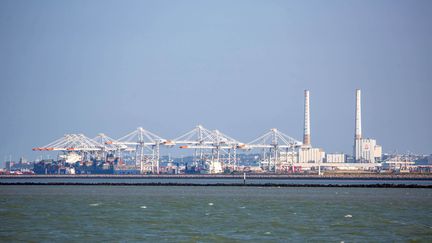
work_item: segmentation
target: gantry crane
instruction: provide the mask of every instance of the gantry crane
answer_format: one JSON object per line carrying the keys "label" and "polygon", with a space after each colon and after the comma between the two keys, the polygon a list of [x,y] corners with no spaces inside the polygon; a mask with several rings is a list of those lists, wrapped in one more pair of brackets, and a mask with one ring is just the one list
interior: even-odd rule
{"label": "gantry crane", "polygon": [[[282,163],[283,162],[287,164],[293,164],[292,158],[293,160],[294,149],[300,147],[303,143],[281,132],[277,128],[272,128],[272,129],[259,137],[248,143],[238,146],[238,148],[246,150],[257,149],[262,149],[263,153],[262,155],[263,167],[266,167],[268,171],[273,172],[277,172]],[[280,152],[285,150],[286,154],[286,161],[281,161],[280,158]],[[291,161],[288,160],[289,156],[287,155],[291,152]]]}
{"label": "gantry crane", "polygon": [[97,142],[87,137],[83,134],[65,134],[64,136],[46,145],[41,147],[33,148],[33,151],[59,151],[63,152],[67,154],[74,152],[80,155],[82,160],[88,159],[87,156],[92,155],[103,150],[104,145]]}
{"label": "gantry crane", "polygon": [[145,173],[149,171],[154,174],[160,174],[160,145],[166,144],[167,140],[162,138],[159,136],[146,130],[139,126],[137,129],[126,135],[116,140],[111,142],[110,144],[127,146],[129,151],[135,151],[135,160],[136,166],[139,166],[141,173]]}
{"label": "gantry crane", "polygon": [[[266,166],[268,171],[277,172],[280,168],[282,164],[293,164],[294,149],[299,147],[303,144],[295,139],[281,132],[274,128],[264,134],[256,139],[246,144],[240,142],[226,135],[218,130],[209,130],[198,124],[194,129],[172,140],[167,140],[140,127],[126,135],[118,139],[113,139],[102,133],[97,136],[93,139],[88,138],[82,134],[66,134],[61,138],[49,144],[42,147],[33,148],[34,151],[62,151],[66,154],[71,154],[75,152],[80,155],[82,160],[86,160],[88,155],[92,155],[103,154],[104,156],[109,152],[115,152],[117,157],[121,158],[121,154],[125,152],[134,153],[135,161],[135,165],[140,168],[141,173],[149,172],[159,174],[160,172],[160,146],[172,147],[178,144],[181,149],[194,149],[194,164],[200,166],[205,166],[217,164],[231,166],[234,170],[238,169],[239,162],[237,158],[237,150],[240,149],[246,150],[257,149],[263,149],[262,165]],[[280,157],[281,151],[285,151],[287,155],[285,161],[281,161]],[[291,162],[289,160],[288,152],[291,152]]]}
{"label": "gantry crane", "polygon": [[226,163],[236,169],[238,166],[238,162],[236,154],[237,148],[241,143],[217,130],[210,130],[205,128],[201,125],[197,125],[194,129],[174,139],[167,141],[166,145],[173,145],[180,144],[180,149],[194,149],[194,165],[205,166],[206,163],[210,163],[210,165],[224,162],[221,155],[222,153],[227,155],[227,159]]}

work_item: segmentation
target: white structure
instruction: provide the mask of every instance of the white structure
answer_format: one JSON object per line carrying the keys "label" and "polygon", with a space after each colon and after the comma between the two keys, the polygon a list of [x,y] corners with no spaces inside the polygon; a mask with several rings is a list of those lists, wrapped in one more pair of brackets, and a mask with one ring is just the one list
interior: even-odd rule
{"label": "white structure", "polygon": [[355,131],[354,146],[354,150],[353,154],[355,162],[360,162],[361,160],[361,144],[360,146],[361,138],[361,92],[358,88],[356,91],[356,104],[355,123]]}
{"label": "white structure", "polygon": [[330,153],[326,154],[326,162],[329,163],[345,163],[346,161],[346,155],[342,153]]}
{"label": "white structure", "polygon": [[324,150],[319,148],[305,147],[300,147],[298,153],[298,163],[322,163],[325,157],[325,152],[323,151]]}
{"label": "white structure", "polygon": [[361,116],[361,90],[357,89],[356,92],[356,105],[355,124],[355,139],[361,139],[362,135]]}
{"label": "white structure", "polygon": [[367,139],[360,138],[362,139],[356,139],[355,148],[355,158],[356,162],[367,163],[367,162],[374,163],[375,161],[375,151],[376,141],[377,140],[365,138]]}
{"label": "white structure", "polygon": [[377,145],[376,143],[375,147],[374,152],[375,161],[381,161],[382,159],[382,147],[381,145]]}
{"label": "white structure", "polygon": [[222,163],[219,161],[214,160],[212,161],[207,162],[209,163],[209,168],[208,172],[211,174],[221,173],[223,172]]}
{"label": "white structure", "polygon": [[376,140],[368,138],[362,138],[361,114],[361,92],[358,88],[356,91],[356,102],[355,125],[354,152],[353,153],[355,162],[366,163],[375,163],[375,161],[381,159],[382,147],[376,144]]}

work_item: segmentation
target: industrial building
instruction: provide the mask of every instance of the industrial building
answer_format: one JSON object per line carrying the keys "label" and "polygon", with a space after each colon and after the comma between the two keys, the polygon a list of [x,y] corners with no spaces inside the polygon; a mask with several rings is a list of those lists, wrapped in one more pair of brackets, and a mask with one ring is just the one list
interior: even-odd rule
{"label": "industrial building", "polygon": [[319,148],[304,147],[300,147],[298,151],[298,162],[301,163],[321,163],[323,162],[325,157],[325,153],[323,149]]}

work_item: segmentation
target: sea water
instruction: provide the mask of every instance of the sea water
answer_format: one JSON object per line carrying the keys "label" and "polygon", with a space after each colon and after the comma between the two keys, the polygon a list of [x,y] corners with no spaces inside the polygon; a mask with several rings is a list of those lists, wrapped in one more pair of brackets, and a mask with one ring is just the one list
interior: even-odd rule
{"label": "sea water", "polygon": [[4,186],[0,187],[0,239],[5,242],[16,241],[59,241],[92,242],[96,241],[149,242],[283,242],[291,241],[362,242],[369,241],[380,242],[409,241],[432,242],[432,189],[396,188],[322,188],[302,187],[298,188],[228,187],[197,186],[189,187],[151,186]]}

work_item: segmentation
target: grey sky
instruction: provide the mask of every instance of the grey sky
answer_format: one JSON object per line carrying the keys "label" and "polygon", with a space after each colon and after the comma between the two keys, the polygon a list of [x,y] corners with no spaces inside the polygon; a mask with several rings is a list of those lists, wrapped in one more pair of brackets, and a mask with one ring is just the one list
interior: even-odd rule
{"label": "grey sky", "polygon": [[119,137],[140,126],[167,138],[177,137],[199,123],[211,129],[218,129],[244,142],[252,140],[273,126],[300,140],[303,127],[303,89],[311,89],[312,144],[329,152],[341,151],[351,154],[354,132],[354,116],[355,88],[361,88],[363,97],[363,136],[376,138],[385,151],[409,151],[423,153],[432,153],[431,105],[432,101],[432,1],[180,1],[10,1],[0,0],[0,139],[0,155],[26,156],[32,159],[38,155],[30,148],[44,145],[67,133],[81,132],[91,137],[102,131],[113,137]]}

